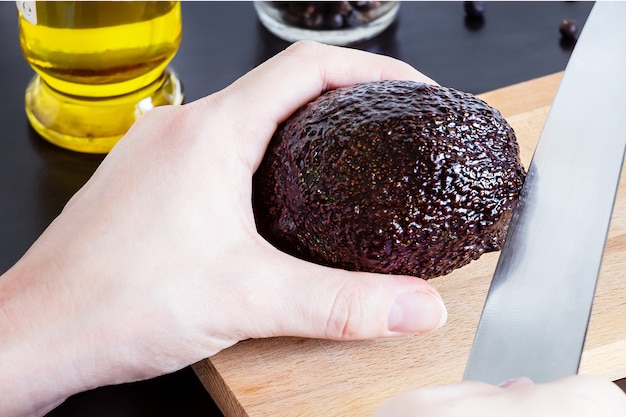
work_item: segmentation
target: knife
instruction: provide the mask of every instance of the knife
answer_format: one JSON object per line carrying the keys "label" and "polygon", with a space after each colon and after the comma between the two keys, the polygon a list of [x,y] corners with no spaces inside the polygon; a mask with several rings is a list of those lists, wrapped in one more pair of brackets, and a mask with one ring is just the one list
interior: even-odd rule
{"label": "knife", "polygon": [[548,382],[577,373],[583,348],[597,281],[626,148],[626,62],[626,2],[600,2],[594,5],[570,58],[535,151],[498,261],[473,342],[463,379],[499,384],[516,377],[528,377],[535,382]]}

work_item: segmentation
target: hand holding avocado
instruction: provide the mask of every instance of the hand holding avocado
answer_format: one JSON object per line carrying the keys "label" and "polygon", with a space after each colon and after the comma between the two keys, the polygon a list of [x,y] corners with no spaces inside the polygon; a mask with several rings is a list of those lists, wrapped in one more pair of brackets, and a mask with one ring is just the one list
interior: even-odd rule
{"label": "hand holding avocado", "polygon": [[40,414],[69,395],[98,386],[149,378],[182,368],[245,339],[287,335],[348,340],[423,333],[442,325],[447,314],[437,290],[425,281],[406,276],[380,276],[323,267],[294,258],[274,248],[257,233],[251,202],[252,177],[278,124],[298,108],[326,90],[365,81],[396,78],[429,81],[407,64],[386,57],[302,42],[290,48],[246,75],[224,90],[187,105],[157,108],[142,117],[106,158],[85,186],[76,194],[33,246],[0,280],[0,393],[0,415]]}
{"label": "hand holding avocado", "polygon": [[[429,83],[433,82],[403,62],[372,54],[305,42],[294,45],[219,92],[185,106],[156,108],[141,118],[105,159],[101,166],[15,266],[0,277],[0,416],[42,415],[74,393],[104,385],[140,380],[171,372],[216,353],[244,339],[287,335],[347,340],[415,334],[431,331],[446,322],[446,310],[435,288],[425,281],[411,276],[348,271],[314,264],[291,256],[275,248],[258,234],[251,201],[253,176],[277,127],[299,108],[325,91],[364,82],[398,79]],[[488,397],[484,415],[503,416],[495,402],[492,413]],[[417,415],[391,411],[386,416]],[[554,410],[561,405],[552,403],[546,409]],[[439,415],[434,403],[431,415]],[[601,393],[590,398],[602,401]]]}

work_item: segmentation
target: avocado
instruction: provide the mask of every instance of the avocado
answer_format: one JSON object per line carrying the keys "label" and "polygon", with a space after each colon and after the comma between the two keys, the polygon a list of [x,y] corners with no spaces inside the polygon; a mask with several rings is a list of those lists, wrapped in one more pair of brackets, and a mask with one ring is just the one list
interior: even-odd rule
{"label": "avocado", "polygon": [[253,178],[253,204],[258,231],[270,242],[280,249],[298,257],[327,266],[359,271],[409,275],[427,279],[447,274],[488,252],[500,250],[526,174],[519,156],[519,148],[513,129],[497,110],[473,95],[450,88],[409,81],[393,80],[364,83],[328,91],[299,109],[279,126],[269,144],[263,160]]}

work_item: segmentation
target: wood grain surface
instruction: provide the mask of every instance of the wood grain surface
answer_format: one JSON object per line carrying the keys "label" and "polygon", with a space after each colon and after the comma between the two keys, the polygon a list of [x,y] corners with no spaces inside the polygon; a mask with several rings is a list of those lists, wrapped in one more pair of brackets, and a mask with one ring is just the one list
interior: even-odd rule
{"label": "wood grain surface", "polygon": [[[422,336],[354,342],[343,342],[295,338],[277,338],[244,341],[194,365],[195,371],[226,417],[335,416],[372,416],[383,401],[396,393],[411,389],[460,381],[498,255],[491,253],[448,275],[432,280],[447,303],[449,318],[446,326],[430,334]],[[601,375],[614,380],[626,377],[626,283],[623,278],[626,266],[626,183],[622,180],[606,249],[580,372]],[[528,165],[562,75],[558,73],[483,94],[481,98],[500,110],[516,131],[524,164]]]}

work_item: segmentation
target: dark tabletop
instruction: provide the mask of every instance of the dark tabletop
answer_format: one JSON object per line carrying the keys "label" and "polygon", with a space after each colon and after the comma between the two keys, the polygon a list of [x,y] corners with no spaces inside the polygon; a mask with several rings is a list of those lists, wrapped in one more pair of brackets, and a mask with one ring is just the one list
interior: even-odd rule
{"label": "dark tabletop", "polygon": [[[408,62],[442,84],[473,93],[480,93],[563,70],[574,45],[561,39],[558,29],[562,19],[574,19],[582,27],[591,8],[592,2],[487,2],[483,21],[466,20],[462,2],[406,2],[402,4],[397,21],[376,39],[359,44],[354,47],[393,56]],[[25,87],[33,73],[22,57],[19,45],[15,2],[0,2],[0,150],[0,273],[12,265],[59,212],[70,197],[87,179],[102,160],[102,156],[73,153],[48,144],[30,128],[23,109]],[[288,45],[268,32],[260,25],[251,2],[183,2],[183,41],[172,65],[183,80],[187,103],[219,90]],[[189,367],[178,372],[148,381],[102,388],[74,396],[48,415],[52,417],[80,416],[220,416],[219,411]]]}

